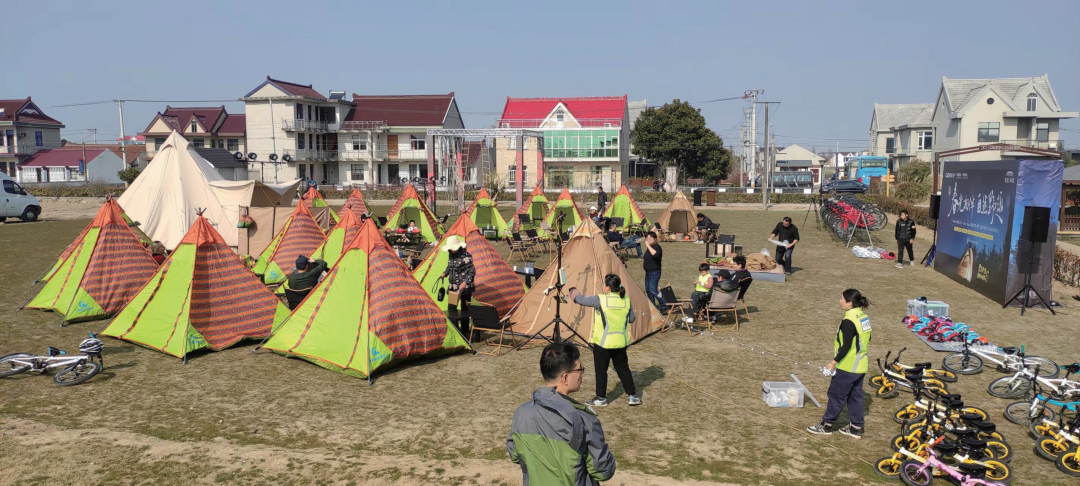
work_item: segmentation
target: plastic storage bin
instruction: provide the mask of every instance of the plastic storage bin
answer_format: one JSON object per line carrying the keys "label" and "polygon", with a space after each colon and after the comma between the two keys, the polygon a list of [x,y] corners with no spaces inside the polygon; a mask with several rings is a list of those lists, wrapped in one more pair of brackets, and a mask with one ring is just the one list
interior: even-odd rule
{"label": "plastic storage bin", "polygon": [[804,402],[805,388],[800,384],[793,382],[763,382],[763,400],[771,407],[789,407],[802,408]]}
{"label": "plastic storage bin", "polygon": [[941,301],[930,301],[924,302],[916,300],[908,300],[908,315],[913,315],[919,317],[942,317],[949,316],[949,305]]}

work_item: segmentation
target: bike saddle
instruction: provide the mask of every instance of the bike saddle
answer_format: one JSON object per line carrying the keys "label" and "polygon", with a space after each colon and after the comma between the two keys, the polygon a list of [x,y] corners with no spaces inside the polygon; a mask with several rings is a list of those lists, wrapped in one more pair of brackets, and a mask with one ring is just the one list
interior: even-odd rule
{"label": "bike saddle", "polygon": [[985,467],[981,465],[972,463],[960,463],[955,466],[963,474],[975,478],[983,478],[985,475]]}
{"label": "bike saddle", "polygon": [[978,430],[978,432],[983,433],[990,434],[996,432],[996,425],[993,423],[978,419],[966,421],[966,424]]}
{"label": "bike saddle", "polygon": [[973,451],[980,451],[985,449],[987,444],[985,440],[983,440],[973,437],[965,437],[961,439],[962,445],[967,448]]}
{"label": "bike saddle", "polygon": [[957,444],[953,442],[949,442],[943,441],[935,446],[934,449],[939,453],[944,456],[952,456],[957,452],[958,448]]}
{"label": "bike saddle", "polygon": [[904,374],[904,378],[909,381],[918,381],[922,379],[921,369],[920,371],[913,370],[905,370]]}
{"label": "bike saddle", "polygon": [[954,429],[950,431],[953,435],[957,436],[958,440],[962,440],[970,438],[975,438],[976,432],[975,430],[964,428],[966,429]]}
{"label": "bike saddle", "polygon": [[947,408],[954,410],[962,409],[964,406],[964,401],[957,399],[955,400],[948,400],[945,404]]}
{"label": "bike saddle", "polygon": [[939,397],[942,401],[947,402],[953,401],[962,399],[960,394],[955,394],[949,393],[951,394],[943,394],[939,395]]}
{"label": "bike saddle", "polygon": [[929,369],[932,368],[932,363],[928,362],[923,362],[925,363],[917,363],[913,365],[913,368],[925,369]]}
{"label": "bike saddle", "polygon": [[1074,374],[1080,372],[1080,363],[1075,363],[1073,364],[1067,365],[1062,367],[1062,370],[1063,369],[1071,374]]}
{"label": "bike saddle", "polygon": [[1016,354],[1018,350],[1018,348],[1014,347],[1004,347],[1006,348],[1001,348],[1002,352],[1009,355]]}
{"label": "bike saddle", "polygon": [[47,348],[48,356],[52,357],[60,355],[66,354],[65,352],[57,348],[51,347],[52,346],[48,347]]}

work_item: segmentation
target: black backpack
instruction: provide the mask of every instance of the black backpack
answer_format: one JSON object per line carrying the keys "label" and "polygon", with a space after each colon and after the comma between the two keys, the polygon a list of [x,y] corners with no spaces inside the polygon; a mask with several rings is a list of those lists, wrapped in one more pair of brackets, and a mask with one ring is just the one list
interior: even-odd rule
{"label": "black backpack", "polygon": [[733,279],[724,279],[720,280],[718,285],[714,286],[714,291],[717,287],[721,292],[731,292],[739,290],[739,285],[737,281]]}

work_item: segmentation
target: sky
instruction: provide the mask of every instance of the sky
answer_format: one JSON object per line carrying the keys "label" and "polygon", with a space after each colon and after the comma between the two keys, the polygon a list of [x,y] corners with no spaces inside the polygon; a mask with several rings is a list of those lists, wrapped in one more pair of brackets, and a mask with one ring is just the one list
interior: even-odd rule
{"label": "sky", "polygon": [[[747,89],[765,90],[758,100],[778,102],[769,114],[778,145],[798,144],[821,151],[865,149],[874,103],[934,103],[942,78],[1031,77],[1047,73],[1060,104],[1067,111],[1080,111],[1080,34],[1080,1],[931,1],[877,2],[855,1],[601,1],[337,2],[301,1],[73,2],[0,0],[7,46],[0,51],[0,99],[31,97],[46,113],[67,125],[62,137],[72,141],[93,140],[87,129],[97,129],[99,140],[113,140],[121,133],[117,103],[85,104],[120,99],[154,101],[124,103],[124,129],[128,136],[144,129],[164,106],[225,106],[230,113],[243,113],[243,103],[236,101],[268,77],[309,85],[325,95],[330,89],[362,94],[428,94],[454,92],[468,129],[494,125],[507,97],[627,95],[656,107],[674,99],[692,102],[727,144],[738,139],[744,101],[707,101],[742,96]],[[1080,148],[1080,119],[1064,121],[1066,147]]]}

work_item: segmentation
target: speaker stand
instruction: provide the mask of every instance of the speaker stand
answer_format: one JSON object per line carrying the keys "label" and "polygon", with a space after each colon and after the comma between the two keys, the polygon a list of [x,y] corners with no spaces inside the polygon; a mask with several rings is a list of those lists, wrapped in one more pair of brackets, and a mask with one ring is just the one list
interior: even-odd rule
{"label": "speaker stand", "polygon": [[[1032,272],[1032,268],[1034,264],[1034,254],[1035,242],[1029,242],[1031,246],[1028,265],[1025,274],[1025,285],[1008,301],[1003,306],[1003,308],[1007,307],[1014,301],[1018,301],[1022,304],[1021,309],[1021,316],[1024,315],[1026,308],[1031,307],[1030,300],[1030,293],[1034,293],[1037,298],[1046,309],[1050,310],[1053,315],[1056,315],[1056,311],[1052,308],[1031,284]],[[1019,297],[1023,295],[1022,299]]]}
{"label": "speaker stand", "polygon": [[936,254],[936,241],[937,231],[935,226],[933,241],[931,246],[926,254],[920,262],[921,266],[923,264],[928,267],[932,265],[934,258]]}

